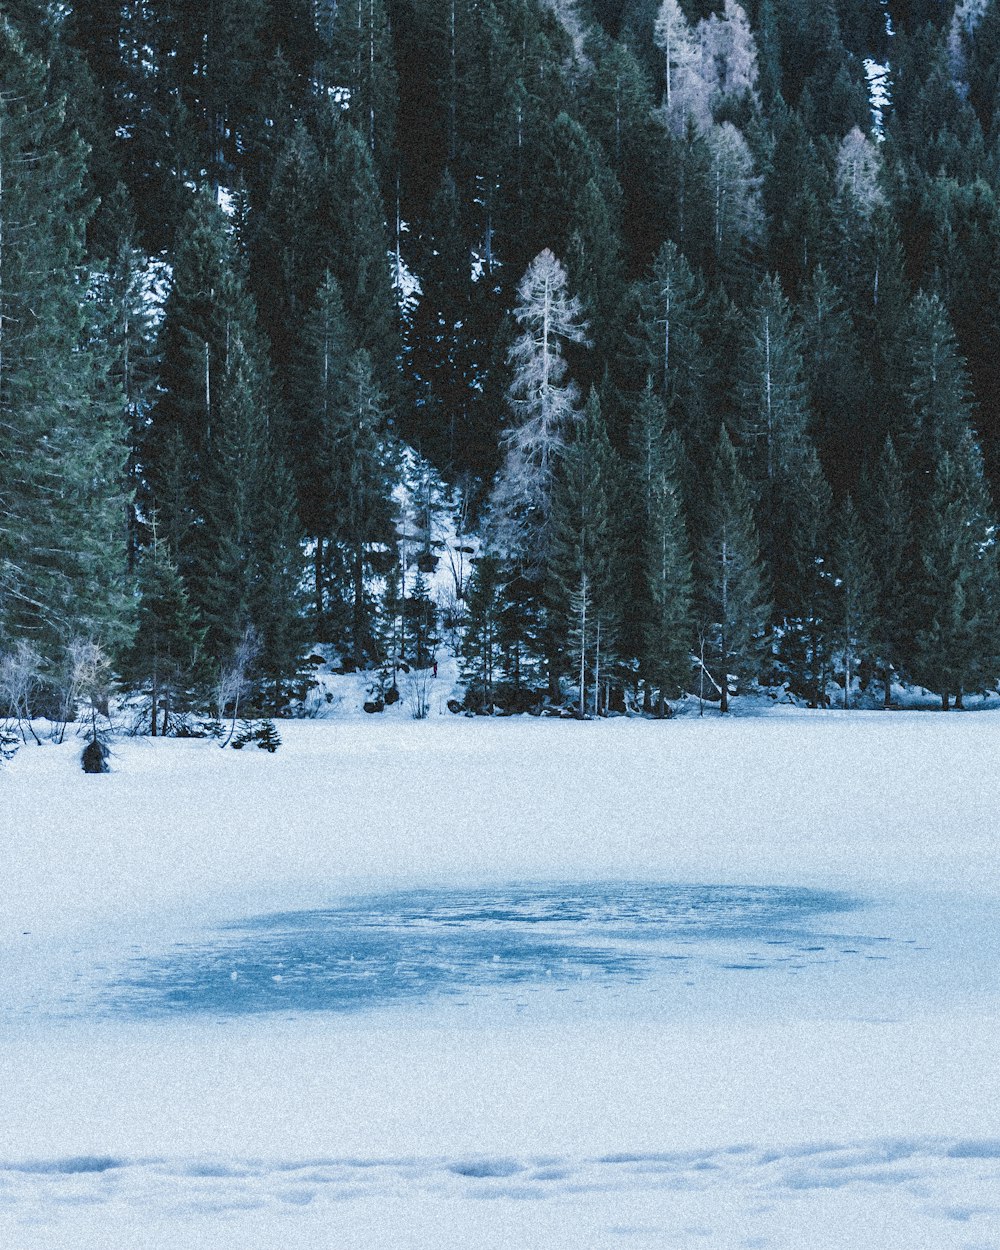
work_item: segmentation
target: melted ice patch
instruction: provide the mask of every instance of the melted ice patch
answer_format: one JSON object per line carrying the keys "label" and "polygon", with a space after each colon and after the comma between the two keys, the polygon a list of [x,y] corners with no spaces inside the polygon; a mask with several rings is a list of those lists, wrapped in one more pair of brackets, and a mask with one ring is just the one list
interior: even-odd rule
{"label": "melted ice patch", "polygon": [[749,974],[782,978],[835,964],[885,958],[890,939],[861,931],[840,934],[830,927],[856,912],[859,902],[846,894],[800,888],[620,884],[521,886],[480,890],[417,890],[354,899],[332,908],[252,917],[131,962],[115,976],[102,1004],[115,1015],[207,1014],[225,1016],[274,1012],[355,1011],[423,1000],[516,997],[525,990],[580,993],[651,984],[691,988]]}

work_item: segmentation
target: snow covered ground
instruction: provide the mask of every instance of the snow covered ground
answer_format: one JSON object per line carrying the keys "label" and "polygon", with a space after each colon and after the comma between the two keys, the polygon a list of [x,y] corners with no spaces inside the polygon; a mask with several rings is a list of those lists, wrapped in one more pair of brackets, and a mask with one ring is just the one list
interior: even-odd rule
{"label": "snow covered ground", "polygon": [[221,751],[211,741],[120,742],[109,777],[84,777],[75,745],[24,750],[0,774],[0,1243],[6,1250],[376,1248],[817,1247],[1000,1248],[1000,882],[995,799],[1000,713],[809,713],[783,707],[761,717],[595,722],[349,716],[283,725],[279,753]]}

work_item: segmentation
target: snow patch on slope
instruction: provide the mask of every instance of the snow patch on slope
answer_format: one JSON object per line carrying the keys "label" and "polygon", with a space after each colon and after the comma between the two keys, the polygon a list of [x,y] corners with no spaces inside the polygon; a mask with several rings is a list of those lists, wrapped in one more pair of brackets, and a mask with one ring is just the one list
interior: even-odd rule
{"label": "snow patch on slope", "polygon": [[884,129],[885,113],[891,105],[891,80],[889,63],[880,63],[868,57],[864,62],[864,66],[868,82],[870,107],[873,121],[873,131],[876,141],[880,142],[884,140]]}

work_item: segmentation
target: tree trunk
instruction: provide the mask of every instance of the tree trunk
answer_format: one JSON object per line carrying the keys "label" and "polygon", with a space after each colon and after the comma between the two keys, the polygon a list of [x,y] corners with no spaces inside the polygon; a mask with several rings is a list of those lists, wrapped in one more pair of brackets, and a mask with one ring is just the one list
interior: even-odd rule
{"label": "tree trunk", "polygon": [[594,707],[595,717],[601,716],[600,699],[601,684],[600,661],[600,637],[601,633],[600,622],[600,618],[598,618],[596,633],[595,650],[595,688]]}
{"label": "tree trunk", "polygon": [[323,588],[324,578],[324,543],[322,538],[317,536],[314,559],[315,597],[317,620],[317,633],[319,641],[326,641],[325,630],[325,617]]}
{"label": "tree trunk", "polygon": [[941,694],[941,710],[945,711],[949,710],[949,694],[947,691]]}
{"label": "tree trunk", "polygon": [[364,558],[363,547],[359,544],[356,549],[354,558],[353,617],[353,645],[354,659],[358,668],[362,668],[366,649],[366,643],[364,617]]}
{"label": "tree trunk", "polygon": [[891,705],[891,688],[892,668],[888,664],[885,669],[884,684],[884,707],[887,711]]}

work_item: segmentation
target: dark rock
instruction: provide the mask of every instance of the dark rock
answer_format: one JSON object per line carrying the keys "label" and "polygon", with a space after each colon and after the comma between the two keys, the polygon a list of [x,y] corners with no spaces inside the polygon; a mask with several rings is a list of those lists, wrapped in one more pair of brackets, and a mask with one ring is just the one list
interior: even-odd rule
{"label": "dark rock", "polygon": [[371,714],[383,712],[385,706],[384,701],[380,700],[375,701],[366,701],[364,704],[364,712]]}
{"label": "dark rock", "polygon": [[94,737],[83,750],[82,757],[82,765],[84,773],[93,774],[109,773],[108,757],[109,753],[107,746]]}

